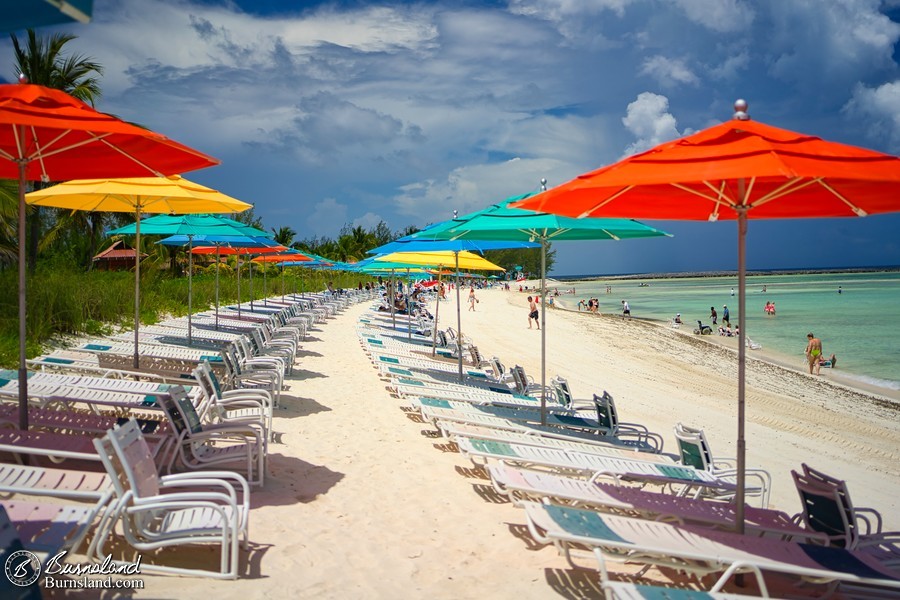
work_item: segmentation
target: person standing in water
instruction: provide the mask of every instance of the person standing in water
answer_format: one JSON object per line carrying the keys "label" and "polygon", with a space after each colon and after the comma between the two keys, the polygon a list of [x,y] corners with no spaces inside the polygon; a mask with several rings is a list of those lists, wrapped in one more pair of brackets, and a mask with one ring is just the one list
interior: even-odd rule
{"label": "person standing in water", "polygon": [[811,331],[807,336],[808,342],[805,352],[808,361],[809,369],[809,373],[813,375],[814,369],[816,375],[820,375],[820,358],[822,355],[822,343],[820,339],[815,337]]}

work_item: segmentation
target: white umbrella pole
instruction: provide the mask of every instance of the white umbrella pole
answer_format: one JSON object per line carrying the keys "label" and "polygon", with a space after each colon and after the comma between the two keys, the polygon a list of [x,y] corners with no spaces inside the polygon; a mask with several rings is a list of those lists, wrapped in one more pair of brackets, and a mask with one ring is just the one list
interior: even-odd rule
{"label": "white umbrella pole", "polygon": [[439,275],[438,284],[436,290],[436,295],[437,299],[435,313],[434,317],[433,332],[433,339],[432,356],[436,356],[436,344],[439,310],[441,298],[441,290],[442,272],[443,271],[439,270]]}
{"label": "white umbrella pole", "polygon": [[541,424],[546,426],[546,331],[547,327],[546,314],[546,253],[547,241],[546,237],[541,237],[541,326],[541,383],[542,387],[541,392]]}
{"label": "white umbrella pole", "polygon": [[140,210],[140,206],[136,207],[135,250],[135,296],[134,319],[134,348],[133,365],[135,369],[139,369],[139,315],[140,293],[139,287],[140,281],[140,223],[141,219]]}
{"label": "white umbrella pole", "polygon": [[[25,209],[26,165],[25,161],[19,161],[18,166],[19,177],[18,190],[18,273],[18,305],[19,327],[19,366],[18,371],[19,399],[19,429],[28,430],[28,422],[26,352],[26,257],[25,246],[26,242],[25,225]],[[19,139],[24,139],[24,128],[22,128]]]}
{"label": "white umbrella pole", "polygon": [[395,269],[391,268],[391,277],[390,282],[388,288],[388,292],[391,313],[392,325],[392,329],[396,331],[395,308],[395,296],[396,292],[395,287]]}
{"label": "white umbrella pole", "polygon": [[188,345],[192,346],[192,269],[192,241],[193,235],[189,234],[188,236],[189,260],[189,289],[188,312]]}
{"label": "white umbrella pole", "polygon": [[405,298],[406,298],[407,319],[408,331],[408,340],[411,341],[411,315],[410,296],[409,292],[410,282],[410,270],[411,269],[407,268],[407,285]]}
{"label": "white umbrella pole", "polygon": [[455,258],[456,273],[455,277],[456,287],[457,311],[457,332],[458,340],[457,344],[458,362],[458,368],[459,380],[463,382],[463,357],[463,341],[461,327],[461,307],[460,298],[459,275],[459,251],[454,252]]}
{"label": "white umbrella pole", "polygon": [[215,300],[215,328],[218,332],[219,304],[219,276],[220,248],[220,244],[216,243],[216,277]]}
{"label": "white umbrella pole", "polygon": [[282,279],[281,283],[282,297],[282,303],[284,303],[285,299],[285,263],[282,263]]}
{"label": "white umbrella pole", "polygon": [[268,295],[267,288],[267,265],[263,265],[264,271],[264,306],[267,306],[267,299]]}
{"label": "white umbrella pole", "polygon": [[[745,249],[746,243],[747,221],[746,209],[742,207],[737,210],[738,220],[738,244],[739,306],[738,325],[740,330],[738,342],[739,346],[738,355],[738,423],[737,460],[736,522],[737,532],[743,535],[745,528],[745,455],[746,451],[745,436],[745,366],[746,344],[745,300],[746,284],[746,258]],[[743,178],[739,182],[739,192],[742,202],[745,193]]]}

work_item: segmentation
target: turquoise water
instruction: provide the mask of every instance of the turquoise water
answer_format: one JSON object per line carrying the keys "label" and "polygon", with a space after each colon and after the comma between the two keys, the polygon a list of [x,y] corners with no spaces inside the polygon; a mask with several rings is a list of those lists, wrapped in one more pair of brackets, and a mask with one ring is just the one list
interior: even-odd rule
{"label": "turquoise water", "polygon": [[[825,356],[836,354],[840,370],[868,383],[897,390],[900,385],[900,273],[838,273],[791,275],[754,275],[747,278],[747,335],[767,349],[789,357],[797,357],[797,366],[802,366],[807,333],[812,332],[822,340]],[[621,312],[621,299],[628,300],[634,317],[668,320],[680,312],[686,327],[696,328],[698,319],[710,325],[710,307],[715,306],[722,324],[722,305],[729,305],[732,327],[736,326],[738,317],[737,276],[693,278],[606,280],[560,284],[576,288],[577,295],[561,298],[574,309],[579,299],[599,298],[602,313]],[[767,301],[774,301],[776,308],[776,316],[767,316],[763,309]],[[612,294],[606,294],[606,285],[612,285]]]}

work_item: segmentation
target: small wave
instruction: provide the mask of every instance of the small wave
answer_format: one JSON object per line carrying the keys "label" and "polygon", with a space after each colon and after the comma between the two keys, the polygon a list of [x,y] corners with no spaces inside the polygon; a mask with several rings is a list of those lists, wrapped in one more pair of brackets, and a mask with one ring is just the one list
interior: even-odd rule
{"label": "small wave", "polygon": [[896,391],[900,390],[900,381],[892,380],[887,380],[869,376],[852,374],[843,371],[842,375],[846,378],[861,382],[865,384],[880,387]]}

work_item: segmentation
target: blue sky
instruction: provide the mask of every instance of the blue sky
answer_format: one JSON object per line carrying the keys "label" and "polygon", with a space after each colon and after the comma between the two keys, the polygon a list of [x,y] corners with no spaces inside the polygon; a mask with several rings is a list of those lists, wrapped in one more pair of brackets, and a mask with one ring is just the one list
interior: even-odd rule
{"label": "blue sky", "polygon": [[[254,204],[268,227],[291,226],[301,238],[317,235],[335,237],[344,222],[370,227],[383,219],[393,229],[436,222],[539,187],[542,177],[552,186],[629,154],[731,118],[733,100],[746,98],[753,118],[778,126],[896,154],[900,153],[900,0],[512,0],[508,2],[305,2],[266,0],[96,0],[94,22],[61,28],[80,37],[69,46],[106,66],[100,109],[143,124],[220,158],[222,166],[188,174],[189,178]],[[900,214],[859,219],[751,221],[748,235],[748,268],[900,265]],[[557,244],[556,274],[730,270],[736,266],[736,224],[671,222],[650,222],[675,234],[673,239]],[[12,71],[12,49],[8,39],[0,41],[0,52]]]}

